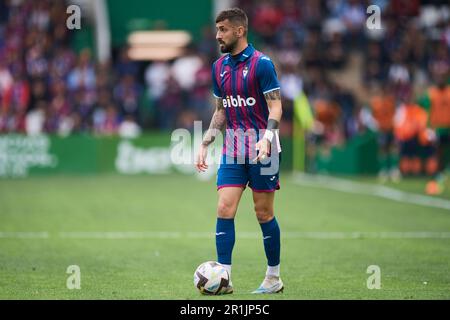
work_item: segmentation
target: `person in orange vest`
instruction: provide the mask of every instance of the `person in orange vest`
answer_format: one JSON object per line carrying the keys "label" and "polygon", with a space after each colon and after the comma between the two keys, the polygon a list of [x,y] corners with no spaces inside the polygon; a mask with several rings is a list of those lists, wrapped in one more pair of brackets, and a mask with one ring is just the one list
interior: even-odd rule
{"label": "person in orange vest", "polygon": [[378,176],[381,182],[386,182],[389,177],[396,182],[399,180],[400,176],[396,161],[397,157],[397,152],[394,141],[393,126],[394,128],[394,117],[396,110],[396,102],[394,97],[388,89],[377,84],[372,84],[371,89],[371,97],[369,102],[374,128],[378,134],[378,142],[379,150],[378,154],[380,169]]}
{"label": "person in orange vest", "polygon": [[400,170],[403,175],[418,175],[422,173],[422,161],[421,157],[424,153],[427,162],[431,154],[427,149],[430,145],[430,141],[432,140],[432,136],[428,136],[430,132],[427,126],[428,115],[426,111],[413,101],[411,91],[404,98],[395,115],[394,128],[395,137],[399,144],[400,148],[400,159],[399,164]]}
{"label": "person in orange vest", "polygon": [[320,98],[313,101],[313,106],[314,110],[315,118],[321,127],[322,131],[318,140],[323,146],[327,148],[336,145],[340,144],[344,140],[343,133],[339,125],[339,119],[341,115],[341,112],[337,104],[329,99],[324,98]]}
{"label": "person in orange vest", "polygon": [[450,161],[449,157],[450,149],[450,97],[449,70],[445,70],[436,73],[436,85],[430,87],[420,101],[420,105],[428,112],[428,126],[435,132],[436,136],[435,142],[433,146],[433,154],[430,160],[427,164],[428,172],[434,178],[426,184],[426,193],[432,195],[440,194],[444,191],[446,178],[445,171]]}

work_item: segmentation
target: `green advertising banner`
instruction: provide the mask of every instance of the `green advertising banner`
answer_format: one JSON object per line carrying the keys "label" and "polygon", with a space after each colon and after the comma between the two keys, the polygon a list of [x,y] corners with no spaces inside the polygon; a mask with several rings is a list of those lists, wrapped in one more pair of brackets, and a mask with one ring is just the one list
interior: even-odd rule
{"label": "green advertising banner", "polygon": [[[17,134],[0,135],[0,177],[26,177],[32,175],[61,174],[85,174],[108,173],[133,174],[164,174],[177,172],[188,174],[195,174],[194,159],[196,152],[192,147],[199,144],[193,142],[187,129],[183,136],[183,142],[176,139],[172,140],[171,134],[165,133],[146,134],[138,138],[132,139],[125,139],[118,137],[97,137],[90,135],[73,135],[65,137],[44,135],[34,136],[21,135]],[[210,149],[209,160],[215,164],[205,176],[214,176],[221,153],[221,142],[217,141]],[[282,139],[283,150],[282,169],[291,168],[291,155],[292,145],[291,141]],[[182,150],[181,146],[187,147]]]}
{"label": "green advertising banner", "polygon": [[50,138],[46,136],[41,136],[31,137],[19,135],[4,135],[0,137],[0,177],[21,177],[28,176],[31,169],[50,170],[55,170],[59,165],[59,156],[58,156],[50,151],[52,143]]}
{"label": "green advertising banner", "polygon": [[[0,177],[26,177],[32,175],[63,174],[85,174],[108,173],[131,174],[164,174],[177,172],[187,174],[197,174],[193,164],[196,151],[191,148],[199,145],[200,141],[194,141],[195,135],[191,135],[186,129],[181,136],[173,135],[173,142],[171,133],[148,133],[138,138],[132,139],[126,139],[118,137],[98,137],[90,135],[73,135],[65,137],[44,135],[32,136],[14,134],[0,135]],[[338,174],[373,174],[378,170],[376,137],[370,132],[350,140],[346,145],[334,147],[328,155],[322,155],[319,151],[313,160],[317,171]],[[281,138],[283,154],[280,166],[282,170],[293,170],[293,144],[291,138]],[[208,172],[202,175],[209,178],[216,173],[221,153],[221,142],[219,138],[210,149],[209,161],[213,164]]]}

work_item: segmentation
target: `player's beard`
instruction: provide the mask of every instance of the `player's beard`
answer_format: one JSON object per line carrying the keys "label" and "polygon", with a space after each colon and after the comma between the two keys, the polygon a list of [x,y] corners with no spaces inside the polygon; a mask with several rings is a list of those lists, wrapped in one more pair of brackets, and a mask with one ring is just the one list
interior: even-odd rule
{"label": "player's beard", "polygon": [[229,53],[233,51],[237,44],[237,39],[234,40],[234,41],[227,45],[225,42],[219,42],[219,47],[221,52],[224,53]]}

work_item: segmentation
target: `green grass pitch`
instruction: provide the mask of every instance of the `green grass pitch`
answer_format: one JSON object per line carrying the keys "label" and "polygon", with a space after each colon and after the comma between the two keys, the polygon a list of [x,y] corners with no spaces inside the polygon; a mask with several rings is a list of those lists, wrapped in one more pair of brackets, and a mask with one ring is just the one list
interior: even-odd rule
{"label": "green grass pitch", "polygon": [[[281,174],[282,190],[277,192],[275,210],[282,232],[281,272],[285,287],[285,293],[261,297],[250,294],[261,282],[265,272],[266,264],[260,230],[254,215],[250,190],[245,190],[236,220],[236,242],[233,255],[233,282],[236,292],[232,295],[213,297],[200,295],[193,284],[193,272],[201,262],[216,259],[214,238],[216,201],[215,181],[199,181],[194,177],[178,175],[144,176],[121,176],[117,175],[40,177],[20,180],[0,180],[0,299],[450,299],[450,238],[429,237],[425,238],[319,238],[300,236],[310,232],[369,232],[450,232],[450,210],[399,202],[368,195],[358,195],[316,187],[298,186],[288,174]],[[70,290],[65,286],[69,275],[65,272],[69,265],[78,265],[81,270],[81,289]],[[367,285],[367,267],[371,265],[378,265],[381,270],[381,289],[368,290]],[[404,182],[400,185],[406,190],[420,192],[418,181]],[[46,237],[27,237],[18,232],[44,232]],[[83,238],[72,232],[85,232],[88,236]]]}

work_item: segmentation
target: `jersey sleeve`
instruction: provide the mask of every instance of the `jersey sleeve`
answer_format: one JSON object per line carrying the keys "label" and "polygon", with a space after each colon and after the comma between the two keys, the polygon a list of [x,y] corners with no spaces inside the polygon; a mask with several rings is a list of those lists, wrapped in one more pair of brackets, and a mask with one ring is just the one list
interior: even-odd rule
{"label": "jersey sleeve", "polygon": [[221,95],[221,91],[217,82],[216,71],[216,62],[215,62],[212,67],[212,79],[213,91],[213,95],[217,98],[221,98],[222,94]]}
{"label": "jersey sleeve", "polygon": [[264,94],[277,89],[280,89],[280,86],[274,65],[270,58],[266,56],[259,57],[256,73],[259,85]]}

